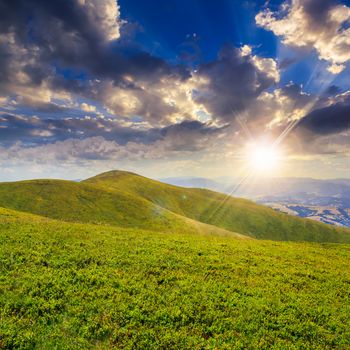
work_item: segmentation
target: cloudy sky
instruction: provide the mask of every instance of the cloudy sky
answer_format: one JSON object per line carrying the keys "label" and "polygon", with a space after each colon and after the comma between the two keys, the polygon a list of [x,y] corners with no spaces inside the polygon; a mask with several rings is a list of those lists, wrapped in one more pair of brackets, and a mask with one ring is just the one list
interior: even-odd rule
{"label": "cloudy sky", "polygon": [[350,177],[350,1],[325,0],[257,1],[222,0],[218,1],[191,0],[0,0],[0,181],[39,177],[82,178],[110,169],[125,169],[153,177],[188,175],[200,176],[245,175],[247,145],[273,144],[283,154],[276,176],[307,176],[319,178]]}

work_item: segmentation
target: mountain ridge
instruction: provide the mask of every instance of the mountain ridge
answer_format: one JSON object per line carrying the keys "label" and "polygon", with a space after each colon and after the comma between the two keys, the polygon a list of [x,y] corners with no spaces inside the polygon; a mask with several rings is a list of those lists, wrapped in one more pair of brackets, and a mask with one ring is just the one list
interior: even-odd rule
{"label": "mountain ridge", "polygon": [[115,170],[100,174],[77,183],[72,181],[62,180],[33,180],[8,183],[0,183],[0,206],[7,208],[36,214],[65,221],[107,224],[122,227],[129,227],[167,232],[176,231],[180,229],[194,231],[196,227],[200,227],[204,231],[215,231],[214,227],[223,234],[229,232],[237,236],[241,235],[261,239],[305,241],[328,242],[350,242],[350,231],[280,213],[246,199],[235,198],[216,192],[204,189],[189,189],[166,184],[129,172]]}

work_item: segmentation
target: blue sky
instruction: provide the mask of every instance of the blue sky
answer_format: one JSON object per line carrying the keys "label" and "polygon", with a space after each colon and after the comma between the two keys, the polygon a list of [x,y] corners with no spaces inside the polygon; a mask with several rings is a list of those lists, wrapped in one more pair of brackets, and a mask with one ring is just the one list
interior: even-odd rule
{"label": "blue sky", "polygon": [[0,47],[3,54],[0,58],[0,181],[37,177],[83,178],[105,170],[126,169],[154,177],[185,175],[204,175],[210,177],[225,175],[240,176],[250,171],[251,149],[275,147],[281,159],[278,169],[271,169],[269,176],[349,177],[350,91],[349,69],[350,51],[350,2],[330,0],[255,1],[151,0],[81,0],[44,2],[37,0],[0,0]]}
{"label": "blue sky", "polygon": [[[281,85],[286,84],[291,81],[305,85],[309,80],[316,65],[319,64],[317,54],[313,52],[301,53],[291,49],[280,50],[281,40],[271,32],[257,26],[255,22],[255,16],[265,8],[278,9],[285,1],[270,1],[265,3],[260,1],[223,0],[218,2],[197,0],[193,1],[180,0],[162,1],[152,0],[144,3],[138,0],[123,0],[119,2],[121,10],[121,16],[130,23],[134,23],[139,26],[139,30],[135,36],[134,40],[148,51],[160,56],[176,64],[185,62],[181,59],[181,53],[186,52],[198,55],[195,63],[213,61],[222,47],[228,44],[238,47],[245,45],[250,45],[258,56],[274,58],[279,61],[286,59],[295,59],[295,63],[282,72]],[[350,83],[349,79],[345,80],[335,76],[334,78],[342,88],[347,89]],[[317,83],[314,78],[307,86],[309,92],[318,91]],[[349,6],[349,1],[341,2]]]}
{"label": "blue sky", "polygon": [[144,33],[136,37],[147,49],[171,60],[176,60],[180,52],[185,49],[194,33],[197,37],[196,43],[201,50],[203,60],[211,60],[216,58],[218,52],[224,44],[230,43],[236,46],[240,46],[244,44],[249,44],[257,47],[257,51],[264,54],[264,56],[275,57],[277,41],[273,34],[255,26],[254,19],[260,7],[255,2],[239,1],[221,1],[217,2],[209,1],[156,1],[142,2],[135,0],[120,2],[122,16],[131,22],[137,23],[144,29]]}

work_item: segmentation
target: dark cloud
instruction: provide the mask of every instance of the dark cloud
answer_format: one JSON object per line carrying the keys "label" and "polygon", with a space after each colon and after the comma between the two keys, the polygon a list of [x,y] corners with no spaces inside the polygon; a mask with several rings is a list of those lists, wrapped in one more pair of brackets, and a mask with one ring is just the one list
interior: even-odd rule
{"label": "dark cloud", "polygon": [[325,95],[336,95],[340,93],[341,92],[341,88],[335,85],[332,85],[328,87],[325,92]]}
{"label": "dark cloud", "polygon": [[303,93],[302,87],[301,85],[292,83],[290,83],[280,89],[281,93],[282,96],[289,99],[289,100],[293,101],[293,106],[292,110],[296,109],[297,108],[302,108],[308,103],[314,99],[315,99],[315,96],[312,96],[304,92]]}
{"label": "dark cloud", "polygon": [[259,62],[255,62],[250,55],[243,55],[239,49],[228,46],[221,51],[217,60],[201,65],[197,73],[199,77],[209,80],[202,90],[196,92],[194,98],[197,102],[205,105],[209,111],[216,118],[218,117],[228,121],[234,119],[236,114],[246,109],[260,94],[263,91],[272,85],[276,82],[274,61],[264,61],[269,63],[271,67],[264,67],[264,70],[258,68]]}
{"label": "dark cloud", "polygon": [[0,162],[10,163],[53,164],[57,163],[66,164],[73,162],[86,165],[90,161],[135,161],[149,159],[185,159],[195,152],[207,151],[225,132],[226,127],[217,127],[211,124],[194,121],[188,121],[162,128],[156,128],[145,130],[139,130],[129,127],[124,127],[114,120],[102,120],[101,118],[81,119],[42,120],[38,118],[29,118],[13,115],[0,115]]}
{"label": "dark cloud", "polygon": [[338,1],[330,0],[305,0],[302,2],[305,14],[308,16],[310,21],[310,25],[316,25],[318,26],[328,20],[329,12],[332,7],[338,3]]}
{"label": "dark cloud", "polygon": [[[176,76],[179,80],[188,78],[189,74],[184,67],[170,65],[165,61],[144,51],[139,47],[132,44],[130,40],[108,40],[111,23],[105,23],[108,12],[116,7],[114,0],[108,0],[101,2],[97,0],[86,0],[86,5],[81,5],[84,1],[74,0],[70,1],[58,0],[53,1],[33,0],[0,0],[0,31],[4,36],[0,43],[1,54],[0,59],[0,90],[7,93],[20,94],[18,87],[19,83],[14,82],[14,71],[25,73],[26,77],[24,86],[36,87],[47,81],[47,89],[55,90],[62,89],[66,91],[88,95],[91,88],[91,79],[111,79],[115,86],[131,89],[139,89],[138,85],[124,79],[127,77],[135,82],[145,81],[149,84],[158,82],[162,78]],[[83,78],[78,79],[72,74],[66,74],[68,68],[72,72],[76,71],[76,75],[82,74]],[[102,5],[106,5],[105,13],[96,13]],[[89,6],[90,2],[95,4],[90,10]],[[116,23],[117,28],[112,29],[119,32],[119,28]]]}
{"label": "dark cloud", "polygon": [[2,144],[12,144],[20,140],[24,144],[44,144],[50,142],[60,141],[71,138],[77,138],[82,139],[95,136],[102,136],[106,139],[116,141],[122,145],[130,141],[145,143],[149,143],[157,139],[161,138],[161,131],[156,129],[144,131],[124,126],[122,126],[117,120],[87,117],[85,118],[79,118],[43,119],[6,114],[0,116],[0,138]]}
{"label": "dark cloud", "polygon": [[9,146],[14,144],[20,140],[23,145],[40,145],[75,138],[81,140],[97,136],[102,137],[108,141],[114,141],[119,145],[125,145],[130,142],[148,145],[153,144],[158,141],[168,139],[176,142],[167,144],[168,149],[177,150],[181,149],[191,151],[198,149],[198,145],[209,137],[217,135],[222,133],[226,127],[217,127],[197,121],[184,121],[181,123],[161,128],[139,129],[135,126],[124,126],[116,120],[112,119],[105,119],[96,117],[53,119],[41,119],[36,117],[32,118],[8,114],[0,115],[0,144],[4,146]]}
{"label": "dark cloud", "polygon": [[280,69],[285,69],[287,68],[298,61],[298,58],[296,57],[291,58],[287,57],[289,58],[284,58],[284,59],[280,61],[278,65]]}
{"label": "dark cloud", "polygon": [[324,135],[342,132],[350,128],[350,104],[336,103],[336,104],[320,109],[316,109],[310,113],[302,119],[298,126],[299,129],[304,130],[311,132],[315,134]]}
{"label": "dark cloud", "polygon": [[164,140],[170,140],[167,145],[167,149],[170,151],[174,151],[181,152],[179,151],[194,152],[199,151],[207,147],[209,148],[211,141],[215,140],[216,136],[222,135],[227,127],[228,126],[216,127],[197,121],[184,121],[184,122],[177,124],[169,126],[160,130]]}

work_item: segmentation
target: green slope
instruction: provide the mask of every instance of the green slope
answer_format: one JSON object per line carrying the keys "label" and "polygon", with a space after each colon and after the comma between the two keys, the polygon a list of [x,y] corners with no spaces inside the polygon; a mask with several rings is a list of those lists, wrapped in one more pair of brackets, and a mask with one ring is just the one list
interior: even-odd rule
{"label": "green slope", "polygon": [[350,242],[350,231],[304,219],[286,215],[247,200],[228,197],[222,194],[206,190],[181,188],[155,181],[132,173],[117,171],[102,174],[79,183],[69,181],[53,180],[37,180],[8,183],[0,183],[0,206],[32,213],[66,221],[110,224],[122,227],[140,228],[165,232],[177,232],[180,227],[192,231],[207,232],[211,233],[216,230],[218,234],[225,234],[229,231],[261,239],[331,242]]}
{"label": "green slope", "polygon": [[176,232],[180,229],[184,229],[188,232],[195,232],[202,234],[230,235],[239,238],[248,238],[237,233],[205,223],[198,222],[169,211],[150,202],[141,197],[128,192],[115,189],[111,191],[106,190],[87,184],[58,180],[32,180],[9,183],[0,183],[0,206],[66,221],[116,225],[121,227],[138,228],[168,232]]}
{"label": "green slope", "polygon": [[7,349],[261,349],[319,349],[350,349],[350,302],[349,293],[350,273],[348,267],[350,256],[350,245],[239,240],[225,237],[189,234],[185,230],[169,235],[153,232],[102,225],[67,223],[0,208],[0,349]]}
{"label": "green slope", "polygon": [[[57,219],[72,221],[115,224],[125,227],[137,227],[144,222],[144,225],[151,225],[151,228],[163,227],[177,221],[171,213],[164,212],[160,215],[157,215],[157,209],[155,205],[150,206],[148,202],[141,198],[119,191],[112,192],[99,189],[89,185],[76,183],[71,181],[51,180],[35,180],[31,181],[24,181],[12,183],[4,183],[0,184],[0,206],[33,213]],[[152,217],[152,222],[147,221]]]}
{"label": "green slope", "polygon": [[279,213],[269,208],[244,199],[230,197],[220,193],[202,189],[193,189],[177,187],[146,178],[136,174],[120,171],[111,171],[83,181],[85,183],[92,184],[106,190],[117,190],[122,189],[133,195],[143,198],[168,210],[201,222],[207,223],[256,238],[262,239],[329,242],[350,242],[350,230],[336,227],[313,221]]}

